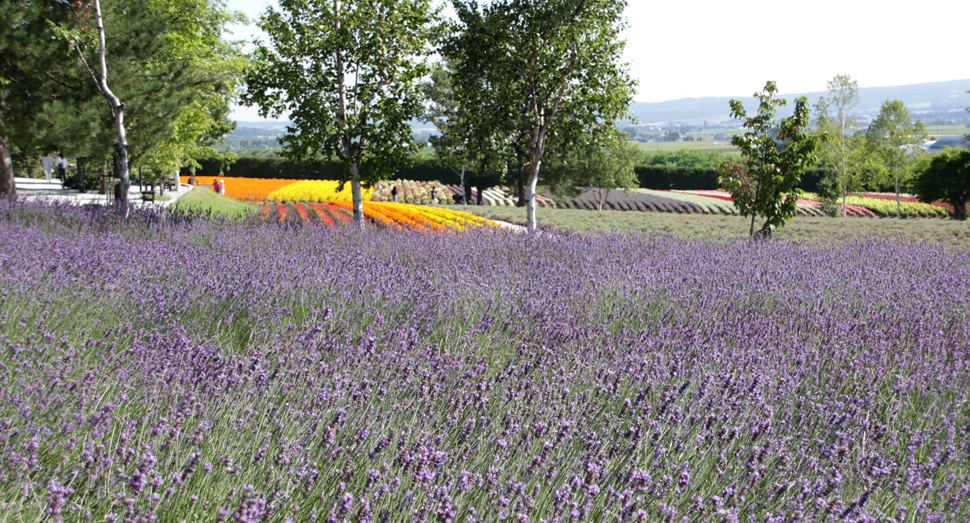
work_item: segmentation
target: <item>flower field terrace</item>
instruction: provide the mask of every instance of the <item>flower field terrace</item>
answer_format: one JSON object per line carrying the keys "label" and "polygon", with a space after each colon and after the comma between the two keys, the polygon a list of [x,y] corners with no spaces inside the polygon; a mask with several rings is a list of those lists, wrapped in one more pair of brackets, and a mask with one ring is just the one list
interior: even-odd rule
{"label": "flower field terrace", "polygon": [[428,235],[393,230],[285,226],[271,219],[242,226],[155,210],[134,210],[124,222],[109,210],[2,202],[5,235],[0,236],[0,441],[3,446],[0,503],[10,520],[438,521],[966,521],[970,514],[970,412],[970,252],[923,244],[867,240],[823,244],[689,240],[659,235],[538,236],[475,228],[462,235]]}
{"label": "flower field terrace", "polygon": [[[847,205],[864,208],[881,217],[895,217],[897,212],[897,205],[894,194],[888,193],[863,193],[858,195],[849,195],[846,199]],[[904,218],[944,218],[952,215],[952,206],[938,202],[930,204],[921,202],[912,197],[901,196],[899,206],[900,216]],[[807,195],[808,198],[818,198],[814,195]]]}

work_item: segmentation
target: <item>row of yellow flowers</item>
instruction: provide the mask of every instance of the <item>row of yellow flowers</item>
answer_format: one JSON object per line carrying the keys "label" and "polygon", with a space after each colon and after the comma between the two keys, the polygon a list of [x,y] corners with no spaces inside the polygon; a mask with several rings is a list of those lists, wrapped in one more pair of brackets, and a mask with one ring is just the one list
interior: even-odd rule
{"label": "row of yellow flowers", "polygon": [[[318,202],[352,200],[351,183],[345,183],[342,190],[338,190],[339,182],[327,180],[304,180],[290,183],[270,193],[267,198],[277,201],[295,201]],[[373,189],[362,188],[362,196],[365,201],[369,201],[373,193]]]}
{"label": "row of yellow flowers", "polygon": [[430,222],[453,229],[460,230],[465,230],[466,226],[474,226],[476,227],[485,225],[496,226],[496,223],[476,215],[465,212],[448,209],[399,203],[388,202],[376,204],[394,209],[405,209]]}

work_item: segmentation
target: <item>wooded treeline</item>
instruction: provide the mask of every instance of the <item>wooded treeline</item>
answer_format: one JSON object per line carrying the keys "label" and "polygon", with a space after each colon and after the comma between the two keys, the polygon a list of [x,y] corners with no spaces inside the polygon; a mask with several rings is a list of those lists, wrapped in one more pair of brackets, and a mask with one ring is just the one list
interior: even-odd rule
{"label": "wooded treeline", "polygon": [[229,117],[229,102],[237,93],[247,62],[239,44],[229,43],[222,36],[228,24],[245,19],[217,0],[148,0],[139,2],[42,0],[24,0],[0,4],[0,101],[0,193],[16,193],[12,173],[26,171],[46,153],[59,153],[76,160],[78,174],[72,181],[82,189],[90,188],[96,172],[106,170],[120,177],[126,161],[147,179],[170,177],[183,166],[219,154],[213,146],[236,125]]}

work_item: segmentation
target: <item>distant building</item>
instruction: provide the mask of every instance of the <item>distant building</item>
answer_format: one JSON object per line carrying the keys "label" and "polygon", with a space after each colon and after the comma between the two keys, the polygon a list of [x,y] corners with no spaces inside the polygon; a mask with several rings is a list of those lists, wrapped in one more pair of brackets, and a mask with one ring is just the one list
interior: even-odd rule
{"label": "distant building", "polygon": [[926,150],[931,154],[936,154],[943,151],[944,147],[963,148],[970,148],[970,139],[965,136],[946,136],[938,139],[927,146]]}

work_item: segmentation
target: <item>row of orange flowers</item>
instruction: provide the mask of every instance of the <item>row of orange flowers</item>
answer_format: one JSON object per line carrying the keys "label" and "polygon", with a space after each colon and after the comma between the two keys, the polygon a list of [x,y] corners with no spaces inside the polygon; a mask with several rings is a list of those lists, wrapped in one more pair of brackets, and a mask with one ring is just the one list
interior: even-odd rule
{"label": "row of orange flowers", "polygon": [[[414,230],[428,230],[442,232],[448,228],[431,220],[402,206],[394,207],[385,204],[368,202],[364,202],[363,209],[365,217],[387,227],[392,227],[400,229],[406,228]],[[352,202],[339,201],[331,203],[352,210]]]}
{"label": "row of orange flowers", "polygon": [[[201,176],[195,176],[196,181],[201,185],[212,185],[216,179],[225,181],[225,195],[231,197],[243,200],[258,201],[264,200],[273,192],[283,187],[293,184],[295,180],[267,179],[244,178]],[[187,184],[190,177],[181,176],[181,182]]]}

